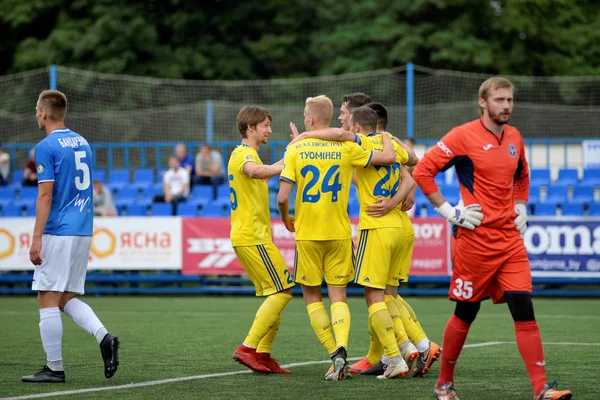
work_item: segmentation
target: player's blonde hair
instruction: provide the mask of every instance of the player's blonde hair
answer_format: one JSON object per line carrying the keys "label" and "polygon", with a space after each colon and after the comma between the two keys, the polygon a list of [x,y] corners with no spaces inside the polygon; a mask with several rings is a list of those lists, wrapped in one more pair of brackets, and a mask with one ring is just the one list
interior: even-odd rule
{"label": "player's blonde hair", "polygon": [[307,112],[309,116],[313,117],[317,121],[322,124],[329,125],[333,117],[333,104],[331,99],[324,95],[319,95],[319,96],[307,98],[305,103],[307,108]]}
{"label": "player's blonde hair", "polygon": [[67,108],[67,99],[65,95],[61,92],[57,90],[44,90],[40,95],[38,101],[40,107],[46,111],[50,120],[55,121],[61,121],[65,119]]}
{"label": "player's blonde hair", "polygon": [[[501,77],[492,77],[483,82],[479,89],[479,98],[487,101],[491,91],[499,89],[509,89],[514,92],[514,87],[512,83],[508,79]],[[483,115],[483,108],[480,107],[480,114]]]}
{"label": "player's blonde hair", "polygon": [[239,112],[237,118],[237,126],[243,139],[247,137],[247,130],[248,126],[254,127],[265,120],[267,118],[272,122],[272,118],[269,112],[266,108],[258,106],[244,106]]}

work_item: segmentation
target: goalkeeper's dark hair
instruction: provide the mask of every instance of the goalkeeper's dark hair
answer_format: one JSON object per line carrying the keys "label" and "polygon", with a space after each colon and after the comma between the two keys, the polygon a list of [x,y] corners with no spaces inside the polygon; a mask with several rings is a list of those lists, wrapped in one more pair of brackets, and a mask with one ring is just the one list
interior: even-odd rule
{"label": "goalkeeper's dark hair", "polygon": [[377,121],[378,123],[377,115],[374,110],[366,106],[363,106],[352,110],[351,114],[352,124],[358,123],[361,128],[361,132],[367,134],[374,133],[377,129]]}
{"label": "goalkeeper's dark hair", "polygon": [[367,104],[372,102],[371,97],[361,92],[357,92],[349,95],[344,95],[342,98],[342,103],[345,104],[348,110],[351,111],[356,108],[361,107]]}
{"label": "goalkeeper's dark hair", "polygon": [[265,118],[269,118],[272,122],[272,118],[269,112],[266,108],[258,106],[244,106],[239,112],[237,118],[237,126],[243,139],[247,137],[247,130],[248,126],[254,127],[265,120]]}
{"label": "goalkeeper's dark hair", "polygon": [[388,114],[387,110],[384,105],[378,102],[371,102],[366,105],[366,106],[375,111],[378,120],[377,125],[383,129],[383,130],[387,130],[388,118]]}

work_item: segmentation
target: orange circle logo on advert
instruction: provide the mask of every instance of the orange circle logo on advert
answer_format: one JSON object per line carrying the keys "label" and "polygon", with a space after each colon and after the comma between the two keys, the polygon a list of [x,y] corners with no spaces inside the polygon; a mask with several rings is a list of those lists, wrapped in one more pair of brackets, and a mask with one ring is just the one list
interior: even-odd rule
{"label": "orange circle logo on advert", "polygon": [[117,241],[115,235],[111,231],[106,228],[101,228],[94,231],[92,241],[91,249],[91,253],[98,258],[103,258],[114,253],[116,246]]}
{"label": "orange circle logo on advert", "polygon": [[7,257],[13,254],[15,247],[15,239],[13,235],[9,231],[5,229],[0,229],[0,259]]}

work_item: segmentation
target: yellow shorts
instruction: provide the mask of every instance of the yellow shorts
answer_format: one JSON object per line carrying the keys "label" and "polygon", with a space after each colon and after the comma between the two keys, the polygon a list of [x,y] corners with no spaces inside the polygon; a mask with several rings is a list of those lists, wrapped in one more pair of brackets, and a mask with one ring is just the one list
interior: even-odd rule
{"label": "yellow shorts", "polygon": [[294,286],[292,275],[288,269],[280,252],[272,242],[267,244],[251,246],[242,246],[234,247],[234,251],[255,287],[256,291],[256,296],[267,296],[284,290]]}
{"label": "yellow shorts", "polygon": [[[398,276],[399,282],[407,282],[409,277],[414,246],[414,230],[411,234],[407,235],[405,234],[401,237],[400,244],[403,250],[401,254],[400,268],[399,277]],[[389,283],[388,284],[393,286],[397,286]]]}
{"label": "yellow shorts", "polygon": [[379,228],[359,231],[359,242],[355,262],[356,268],[354,282],[363,286],[379,289],[385,289],[386,285],[395,286],[399,286],[399,280],[403,279],[403,273],[409,274],[410,266],[410,262],[412,254],[412,246],[410,249],[410,254],[408,254],[408,243],[407,236],[402,228]]}
{"label": "yellow shorts", "polygon": [[353,273],[353,247],[351,239],[345,240],[317,241],[296,241],[295,274],[295,282],[308,286],[321,286],[324,277],[327,285],[340,286],[346,286],[348,282],[352,281]]}

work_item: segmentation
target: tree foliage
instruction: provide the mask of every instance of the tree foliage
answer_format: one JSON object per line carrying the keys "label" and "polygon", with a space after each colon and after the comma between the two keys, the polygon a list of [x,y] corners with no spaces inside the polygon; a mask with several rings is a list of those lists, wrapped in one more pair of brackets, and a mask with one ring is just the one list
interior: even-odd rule
{"label": "tree foliage", "polygon": [[323,75],[394,67],[410,62],[433,68],[519,75],[595,75],[600,73],[600,2],[593,0],[364,0],[356,2],[341,2],[337,0],[209,0],[201,2],[193,0],[153,0],[122,2],[103,0],[3,0],[0,6],[0,75],[56,64],[105,72],[173,78],[215,79],[258,79]]}

